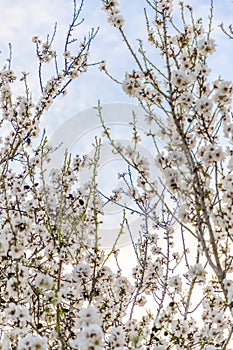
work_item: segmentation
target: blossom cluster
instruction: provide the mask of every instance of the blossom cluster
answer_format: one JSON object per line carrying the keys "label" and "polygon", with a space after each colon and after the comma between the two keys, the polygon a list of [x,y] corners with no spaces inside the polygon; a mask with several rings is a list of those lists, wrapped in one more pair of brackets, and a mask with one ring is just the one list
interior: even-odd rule
{"label": "blossom cluster", "polygon": [[[128,261],[122,260],[117,240],[109,252],[101,247],[101,225],[104,220],[103,201],[98,189],[99,156],[102,144],[96,143],[93,158],[77,155],[73,159],[66,153],[62,168],[49,170],[49,163],[54,151],[40,134],[40,119],[45,110],[49,110],[56,97],[64,93],[70,82],[86,70],[90,41],[96,36],[93,32],[88,41],[83,42],[78,53],[74,54],[69,50],[71,42],[71,25],[65,45],[64,67],[43,84],[42,66],[54,62],[56,54],[51,41],[44,42],[38,37],[33,38],[39,60],[39,80],[42,94],[36,102],[29,93],[27,73],[23,73],[20,79],[25,88],[25,92],[15,98],[12,85],[17,78],[13,71],[4,67],[0,72],[0,99],[2,136],[0,154],[0,283],[0,349],[5,350],[55,350],[72,349],[107,350],[228,349],[232,348],[233,310],[232,246],[233,242],[233,168],[232,151],[233,127],[231,109],[233,92],[232,83],[221,78],[210,81],[208,59],[217,47],[211,36],[211,17],[209,29],[205,32],[200,19],[195,22],[191,7],[186,7],[191,14],[191,25],[184,20],[184,8],[181,2],[181,29],[174,25],[172,14],[173,1],[160,0],[153,3],[148,1],[149,11],[146,15],[149,44],[155,46],[165,63],[163,68],[156,66],[140,47],[141,58],[132,48],[123,31],[124,20],[119,11],[117,0],[103,0],[103,9],[107,14],[109,23],[118,28],[135,60],[137,67],[125,75],[122,85],[124,91],[131,97],[136,97],[144,110],[149,125],[145,135],[155,144],[153,160],[147,159],[140,151],[140,130],[137,126],[137,116],[133,115],[131,145],[125,146],[113,139],[109,128],[105,125],[100,106],[96,109],[103,126],[103,133],[116,153],[126,162],[127,171],[117,175],[126,185],[114,189],[107,200],[123,209],[123,219],[119,229],[119,235],[127,234],[131,237],[135,263],[128,275],[123,270]],[[139,222],[137,239],[132,239],[135,228],[124,215],[126,211]],[[92,176],[81,184],[80,173],[85,168],[92,169]],[[161,177],[153,173],[152,161],[161,169]],[[75,8],[73,27],[80,12]],[[149,13],[154,17],[150,25]],[[137,175],[134,182],[132,168]],[[105,63],[102,70],[106,72]]]}
{"label": "blossom cluster", "polygon": [[[150,71],[143,72],[139,71],[134,71],[130,74],[126,73],[125,79],[122,83],[122,87],[125,92],[131,97],[135,97],[139,99],[140,101],[144,101],[149,103],[160,104],[162,103],[163,97],[159,90],[156,87],[158,86],[157,81],[157,79],[154,73]],[[152,87],[149,86],[152,85]]]}
{"label": "blossom cluster", "polygon": [[[152,174],[149,166],[143,168],[135,161],[140,141],[134,140],[131,150],[120,145],[112,139],[110,131],[105,127],[105,133],[115,151],[119,153],[129,166],[136,170],[140,179],[135,186],[125,173],[124,178],[129,188],[127,195],[138,205],[137,212],[145,219],[141,227],[139,243],[134,243],[139,264],[132,271],[140,295],[144,289],[147,301],[151,294],[157,305],[153,322],[155,329],[151,333],[151,341],[146,345],[154,349],[212,349],[232,347],[232,287],[233,197],[232,188],[233,140],[232,103],[233,93],[231,80],[219,77],[211,82],[210,73],[209,56],[214,54],[217,48],[216,42],[212,35],[212,13],[210,17],[209,27],[205,30],[202,17],[196,20],[191,6],[180,3],[181,16],[179,24],[172,12],[173,1],[148,2],[148,9],[145,9],[149,48],[140,39],[137,53],[120,27],[120,33],[133,58],[135,65],[130,72],[127,71],[121,85],[124,91],[129,97],[136,98],[143,108],[148,126],[147,136],[151,138],[155,146],[155,163],[160,167],[163,177],[158,180],[156,174]],[[115,189],[111,201],[117,202],[123,193],[120,188]],[[158,52],[162,61],[157,63],[151,47]],[[105,66],[103,70],[110,77]],[[138,131],[137,126],[132,127]]]}
{"label": "blossom cluster", "polygon": [[123,27],[124,23],[124,19],[120,12],[119,7],[118,9],[119,4],[117,0],[105,0],[107,1],[103,1],[103,5],[102,9],[107,13],[108,17],[108,22],[112,25],[117,28],[119,28]]}

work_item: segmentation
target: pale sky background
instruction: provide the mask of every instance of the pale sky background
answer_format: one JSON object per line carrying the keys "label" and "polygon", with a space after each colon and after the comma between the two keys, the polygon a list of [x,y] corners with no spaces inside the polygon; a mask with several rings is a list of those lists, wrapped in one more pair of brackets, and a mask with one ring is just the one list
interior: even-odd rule
{"label": "pale sky background", "polygon": [[[35,34],[45,38],[47,33],[52,33],[54,22],[58,23],[57,35],[55,45],[58,49],[62,50],[67,27],[72,16],[72,0],[41,0],[37,1],[23,0],[0,0],[0,49],[2,53],[0,59],[1,66],[8,54],[8,43],[12,43],[13,51],[13,69],[17,72],[26,71],[31,73],[32,92],[37,93],[37,63],[34,53],[34,46],[30,40]],[[133,101],[122,92],[121,87],[108,79],[103,72],[99,72],[98,67],[91,67],[89,72],[73,83],[67,96],[56,101],[53,107],[43,120],[43,126],[46,126],[49,137],[57,127],[75,113],[96,105],[99,98],[102,103]],[[127,70],[132,70],[133,66],[131,58],[117,30],[108,24],[106,15],[101,9],[101,0],[85,0],[82,16],[86,20],[79,29],[81,41],[83,35],[91,28],[100,27],[99,33],[93,42],[91,52],[91,61],[94,62],[106,59],[110,72],[121,80]],[[146,1],[142,0],[120,0],[120,8],[126,20],[125,29],[135,49],[137,45],[136,39],[145,36],[145,25],[143,11]],[[212,64],[213,76],[221,75],[227,79],[233,79],[232,66],[233,41],[228,40],[217,28],[215,35],[218,45],[218,50],[211,59]],[[230,0],[214,0],[214,15],[215,27],[222,22],[228,24],[233,23],[233,5]],[[191,0],[184,3],[192,3],[196,16],[208,16],[210,0]]]}

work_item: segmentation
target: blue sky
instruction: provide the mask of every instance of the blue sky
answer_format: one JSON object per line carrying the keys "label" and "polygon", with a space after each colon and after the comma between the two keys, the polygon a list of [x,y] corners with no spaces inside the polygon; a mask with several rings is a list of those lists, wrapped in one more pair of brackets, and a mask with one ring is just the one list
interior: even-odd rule
{"label": "blue sky", "polygon": [[[32,36],[37,35],[45,38],[47,33],[52,33],[54,23],[58,21],[58,27],[56,41],[56,46],[61,49],[67,26],[72,15],[72,0],[42,0],[35,2],[28,0],[0,0],[0,18],[1,28],[0,33],[1,65],[8,53],[8,43],[11,42],[13,49],[13,67],[17,72],[30,71],[32,90],[36,95],[37,89],[37,62],[35,58],[33,45],[31,41]],[[125,102],[130,100],[124,94],[119,86],[110,81],[97,67],[92,67],[90,71],[72,84],[68,96],[57,101],[42,123],[46,128],[49,135],[68,118],[77,112],[96,105],[99,98],[103,103],[114,102]],[[109,68],[113,74],[122,79],[126,70],[132,70],[132,62],[119,34],[116,29],[110,26],[107,22],[105,13],[100,10],[101,6],[100,0],[85,0],[83,15],[85,21],[79,29],[80,39],[92,27],[100,26],[100,32],[93,43],[91,57],[92,61],[106,60]],[[125,29],[132,43],[136,48],[137,38],[143,37],[145,30],[143,11],[146,2],[142,0],[120,0],[120,8],[126,20]],[[218,43],[218,50],[211,59],[213,75],[221,74],[224,78],[233,79],[232,68],[233,41],[227,40],[218,28],[214,34]],[[233,19],[233,5],[230,0],[214,0],[215,27],[220,23],[230,24]],[[199,16],[203,15],[206,23],[206,16],[208,16],[209,0],[190,0],[195,14]]]}

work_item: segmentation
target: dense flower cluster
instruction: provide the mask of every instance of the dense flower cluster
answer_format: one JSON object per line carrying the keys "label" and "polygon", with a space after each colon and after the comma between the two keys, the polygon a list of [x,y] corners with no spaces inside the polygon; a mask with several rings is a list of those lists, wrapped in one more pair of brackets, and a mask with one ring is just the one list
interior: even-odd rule
{"label": "dense flower cluster", "polygon": [[[161,104],[162,100],[162,94],[156,89],[157,85],[157,80],[155,75],[150,71],[143,72],[139,71],[134,71],[130,74],[126,73],[125,79],[122,84],[123,90],[131,97],[137,97],[140,101],[144,101],[149,103],[160,104]],[[152,85],[152,87],[149,86]]]}
{"label": "dense flower cluster", "polygon": [[[232,247],[233,243],[233,152],[232,148],[233,130],[231,107],[233,94],[232,83],[221,78],[211,82],[209,76],[208,56],[216,50],[216,43],[211,37],[211,25],[206,33],[199,20],[195,21],[190,7],[185,8],[191,13],[191,25],[184,22],[184,8],[181,2],[181,23],[176,28],[172,16],[173,2],[161,0],[148,3],[147,23],[149,44],[156,47],[165,63],[165,68],[155,66],[140,46],[141,59],[133,50],[123,31],[124,20],[118,9],[118,1],[102,1],[109,23],[118,28],[138,66],[125,76],[121,86],[129,96],[137,98],[144,109],[148,126],[146,137],[151,138],[155,147],[154,157],[151,161],[141,154],[138,147],[142,139],[137,124],[137,116],[133,114],[131,145],[125,146],[111,138],[111,129],[105,126],[100,105],[97,109],[103,126],[103,131],[113,149],[127,164],[127,171],[118,175],[125,185],[114,189],[112,195],[107,199],[140,220],[138,239],[131,242],[136,259],[130,275],[124,274],[124,263],[116,241],[110,252],[101,248],[100,226],[103,220],[103,201],[98,191],[97,174],[101,144],[97,142],[93,158],[77,156],[73,159],[67,154],[62,168],[48,171],[48,164],[54,153],[44,137],[40,138],[39,124],[41,115],[49,108],[57,96],[64,93],[70,82],[86,70],[90,43],[95,35],[94,31],[76,55],[70,51],[71,34],[81,10],[75,7],[73,23],[69,28],[64,54],[64,67],[53,77],[43,82],[42,66],[54,62],[56,54],[50,41],[43,42],[39,37],[34,37],[39,64],[40,99],[34,102],[29,92],[26,72],[20,78],[26,89],[21,96],[14,97],[12,86],[16,79],[14,72],[4,67],[0,72],[0,99],[2,135],[0,153],[0,231],[0,349],[5,350],[87,350],[133,350],[232,349],[233,309]],[[127,234],[132,237],[134,228],[124,215],[118,235]],[[94,173],[85,183],[80,184],[80,170],[89,167]],[[151,169],[154,162],[161,169],[161,176],[156,176]],[[137,173],[135,182],[132,174],[132,168]],[[104,61],[100,68],[107,73]],[[150,13],[154,17],[150,25]]]}
{"label": "dense flower cluster", "polygon": [[118,9],[119,4],[117,0],[105,0],[107,1],[103,1],[103,5],[102,9],[107,12],[108,17],[108,21],[109,23],[117,28],[119,28],[123,27],[124,23],[124,19],[122,15],[120,14],[119,7]]}
{"label": "dense flower cluster", "polygon": [[[140,344],[138,348],[169,349],[232,349],[232,296],[233,202],[232,181],[233,157],[232,140],[233,136],[232,107],[233,90],[231,81],[220,78],[211,82],[210,77],[209,57],[216,51],[216,43],[212,36],[211,19],[207,30],[203,27],[201,18],[196,20],[191,6],[180,3],[181,21],[176,27],[172,15],[173,1],[162,1],[148,2],[149,7],[146,11],[146,22],[148,33],[148,43],[156,48],[163,60],[163,65],[159,65],[146,49],[146,45],[140,41],[139,54],[135,52],[122,29],[120,33],[134,59],[136,67],[126,74],[121,86],[129,97],[137,98],[145,112],[148,129],[147,136],[152,138],[155,146],[155,161],[163,173],[163,179],[159,178],[160,186],[151,172],[148,160],[143,166],[134,160],[140,152],[137,147],[140,141],[133,138],[131,150],[116,143],[102,120],[106,135],[113,147],[138,174],[137,188],[124,173],[129,190],[126,194],[137,203],[139,212],[145,223],[141,229],[140,243],[134,244],[139,264],[132,270],[138,292],[134,304],[146,303],[151,294],[157,306],[153,309],[153,326],[150,331],[150,340]],[[109,199],[118,202],[121,189],[114,189],[114,195]],[[145,293],[146,299],[142,299],[142,289]],[[133,124],[135,133],[137,126]],[[190,14],[191,20],[186,20]]]}

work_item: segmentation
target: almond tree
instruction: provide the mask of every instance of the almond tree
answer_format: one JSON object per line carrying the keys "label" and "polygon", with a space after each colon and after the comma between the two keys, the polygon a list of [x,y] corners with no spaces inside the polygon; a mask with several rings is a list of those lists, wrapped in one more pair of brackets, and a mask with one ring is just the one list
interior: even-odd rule
{"label": "almond tree", "polygon": [[[142,206],[145,224],[141,231],[141,238],[136,248],[138,263],[133,274],[137,290],[133,303],[137,303],[144,293],[153,295],[156,304],[151,309],[153,326],[148,332],[147,337],[138,330],[134,346],[140,348],[139,343],[144,341],[145,348],[162,349],[228,349],[231,343],[232,329],[232,262],[233,218],[232,206],[233,194],[232,190],[233,178],[232,146],[233,128],[231,109],[232,99],[232,82],[223,80],[220,76],[214,82],[209,79],[210,68],[207,61],[216,49],[216,43],[212,37],[213,13],[213,6],[211,2],[208,28],[203,28],[202,17],[196,20],[191,6],[180,3],[180,23],[176,23],[173,17],[173,0],[146,1],[147,6],[144,10],[148,37],[148,41],[162,59],[161,66],[154,61],[150,50],[147,54],[144,42],[140,39],[137,53],[132,47],[125,33],[126,21],[120,12],[118,0],[102,0],[103,9],[106,13],[108,22],[117,28],[135,63],[135,68],[125,74],[125,78],[120,84],[127,95],[137,99],[144,110],[148,126],[147,136],[152,138],[155,146],[155,160],[164,174],[163,186],[173,199],[173,204],[160,191],[156,181],[152,182],[148,162],[142,160],[138,151],[139,138],[133,137],[132,148],[126,148],[118,144],[112,139],[110,130],[105,127],[100,106],[99,112],[106,135],[115,151],[121,154],[130,167],[137,170],[139,191],[132,190],[127,193]],[[150,205],[153,198],[159,198],[163,205],[162,215],[158,215],[155,206]],[[137,115],[133,120],[133,136],[137,133]],[[111,76],[104,61],[99,68]],[[221,25],[226,34],[231,38],[232,28],[228,31]],[[148,220],[153,223],[154,229],[148,227]],[[157,145],[160,139],[163,143],[163,147]],[[161,238],[165,238],[167,244],[163,245]]]}
{"label": "almond tree", "polygon": [[[98,31],[93,31],[83,40],[77,52],[75,32],[83,3],[79,7],[74,0],[73,18],[69,27],[64,49],[64,65],[59,68],[56,52],[53,47],[54,34],[44,41],[37,36],[33,38],[39,63],[39,83],[42,95],[38,101],[33,101],[26,72],[17,78],[13,72],[10,59],[0,72],[1,114],[1,142],[0,211],[1,215],[0,258],[0,309],[0,348],[5,350],[42,349],[50,350],[63,349],[97,350],[152,349],[230,349],[232,342],[232,301],[233,291],[232,268],[232,134],[233,127],[231,114],[232,82],[217,78],[213,83],[209,78],[208,58],[217,48],[212,36],[212,4],[208,29],[203,28],[201,19],[195,20],[191,6],[180,4],[181,20],[178,24],[173,19],[172,0],[146,1],[145,22],[148,32],[148,41],[161,55],[163,63],[160,67],[146,54],[143,42],[139,40],[139,52],[134,51],[124,31],[126,21],[120,13],[117,0],[102,1],[103,9],[107,14],[109,23],[117,28],[135,62],[135,67],[120,83],[127,95],[138,99],[149,125],[147,135],[154,143],[154,160],[162,170],[162,178],[150,172],[149,161],[139,153],[140,133],[137,127],[137,115],[132,114],[132,144],[127,147],[116,142],[105,122],[100,104],[96,110],[103,125],[104,133],[112,147],[126,162],[127,172],[119,174],[128,189],[115,189],[107,200],[118,205],[123,194],[134,201],[138,210],[123,205],[123,218],[119,225],[119,235],[128,234],[132,237],[132,228],[125,215],[127,211],[141,218],[143,224],[138,229],[138,241],[131,240],[137,261],[130,278],[125,276],[123,263],[119,260],[120,250],[115,242],[109,253],[100,247],[100,224],[104,218],[102,209],[103,199],[98,187],[98,170],[102,141],[95,138],[95,153],[93,159],[78,154],[73,160],[67,152],[62,168],[52,170],[48,177],[49,160],[55,151],[50,148],[45,135],[39,133],[40,118],[56,99],[65,93],[71,81],[87,70],[90,44]],[[54,63],[56,75],[44,83],[43,67]],[[92,175],[82,186],[79,181],[80,171],[86,167],[91,167]],[[25,91],[19,96],[14,96],[12,88],[16,78],[22,82]],[[100,68],[110,75],[103,61]],[[132,169],[137,173],[137,182],[132,177]],[[115,259],[115,266],[109,263],[110,256]],[[230,37],[231,32],[222,27]]]}

